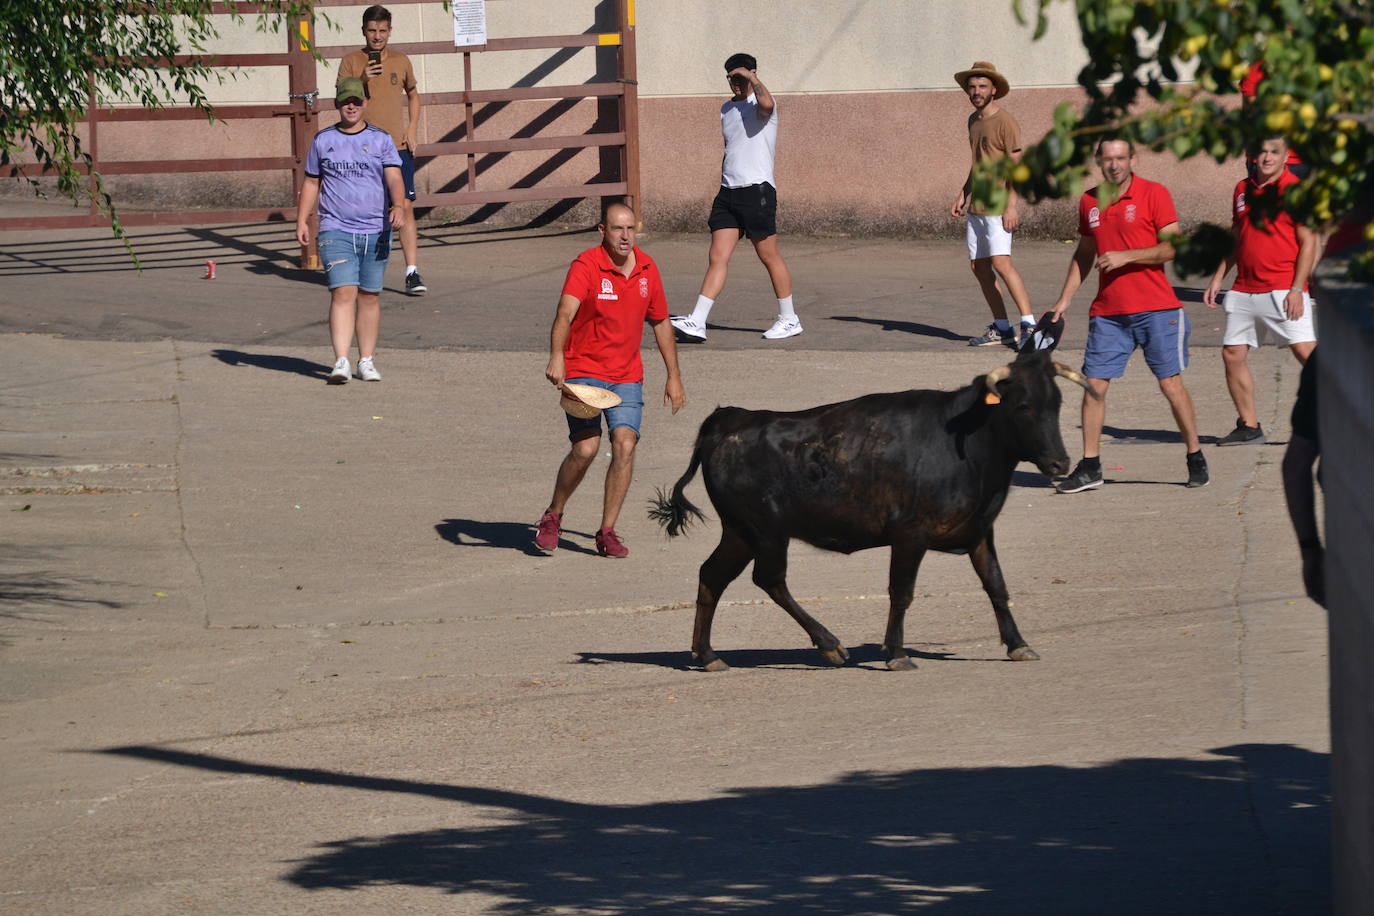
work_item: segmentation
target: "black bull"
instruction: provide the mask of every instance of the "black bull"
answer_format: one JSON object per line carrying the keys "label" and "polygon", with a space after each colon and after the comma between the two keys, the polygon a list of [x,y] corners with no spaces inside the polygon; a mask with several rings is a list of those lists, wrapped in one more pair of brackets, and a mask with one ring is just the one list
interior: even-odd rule
{"label": "black bull", "polygon": [[842,665],[849,655],[838,639],[796,602],[786,586],[788,541],[795,537],[822,549],[846,553],[891,545],[889,581],[890,609],[883,647],[889,669],[915,668],[904,648],[904,615],[912,601],[918,568],[927,550],[967,554],[994,608],[1002,642],[1013,660],[1038,659],[1017,630],[994,544],[993,524],[1005,501],[1016,464],[1030,460],[1047,476],[1067,473],[1068,459],[1059,429],[1060,393],[1054,379],[1060,375],[1088,388],[1082,376],[1051,360],[1048,351],[1029,351],[958,391],[915,390],[875,394],[795,412],[758,411],[720,407],[702,423],[689,466],[668,499],[661,490],[649,513],[674,537],[702,513],[683,494],[699,466],[722,527],[721,541],[700,568],[692,652],[708,671],[728,668],[709,644],[712,619],[723,590],[753,561],[753,581],[800,624],[828,662]]}

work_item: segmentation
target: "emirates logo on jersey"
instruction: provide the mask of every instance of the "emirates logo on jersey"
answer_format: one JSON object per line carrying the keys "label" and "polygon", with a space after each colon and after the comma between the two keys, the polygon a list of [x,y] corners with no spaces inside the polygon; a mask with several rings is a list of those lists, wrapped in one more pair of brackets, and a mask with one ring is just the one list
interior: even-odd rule
{"label": "emirates logo on jersey", "polygon": [[1100,225],[1100,211],[1098,207],[1093,207],[1089,210],[1088,217],[1088,224],[1089,228],[1098,228]]}

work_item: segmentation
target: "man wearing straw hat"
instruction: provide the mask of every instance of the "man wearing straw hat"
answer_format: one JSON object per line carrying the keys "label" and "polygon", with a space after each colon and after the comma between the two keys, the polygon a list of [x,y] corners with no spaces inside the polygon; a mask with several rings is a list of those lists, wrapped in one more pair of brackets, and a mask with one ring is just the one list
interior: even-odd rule
{"label": "man wearing straw hat", "polygon": [[[612,455],[606,476],[601,523],[594,540],[600,556],[622,558],[630,553],[614,529],[630,483],[643,406],[643,369],[640,351],[643,324],[648,321],[668,373],[663,398],[674,414],[686,403],[662,282],[656,263],[634,245],[636,214],[627,204],[612,203],[599,226],[603,242],[579,255],[569,268],[551,330],[550,356],[544,376],[561,391],[572,446],[558,469],[552,500],[536,526],[535,547],[550,554],[558,547],[564,508],[600,450],[601,414],[605,413]],[[597,394],[598,390],[614,394],[617,398]]]}
{"label": "man wearing straw hat", "polygon": [[[988,214],[984,206],[970,201],[973,173],[972,167],[950,211],[952,217],[967,216],[966,235],[970,264],[994,319],[983,333],[970,339],[969,346],[1016,345],[1017,335],[1009,320],[1005,303],[997,285],[999,276],[1019,311],[1022,335],[1029,334],[1036,324],[1030,301],[1021,276],[1010,260],[1012,234],[1019,225],[1016,192],[1009,188],[1006,207],[1002,215]],[[973,165],[984,159],[1011,158],[1019,161],[1022,150],[1019,125],[1009,112],[999,106],[996,101],[1010,93],[1009,83],[990,62],[978,61],[970,69],[956,73],[954,79],[966,93],[974,110],[967,123]]]}

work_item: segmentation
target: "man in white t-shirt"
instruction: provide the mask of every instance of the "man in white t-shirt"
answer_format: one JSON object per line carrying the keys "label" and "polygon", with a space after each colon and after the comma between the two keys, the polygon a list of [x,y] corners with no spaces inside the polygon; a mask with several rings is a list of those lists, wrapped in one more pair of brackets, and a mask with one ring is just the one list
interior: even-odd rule
{"label": "man in white t-shirt", "polygon": [[776,101],[758,77],[755,57],[740,53],[730,56],[724,64],[733,97],[721,106],[721,121],[725,147],[721,184],[707,223],[711,231],[708,267],[693,313],[669,319],[684,342],[705,342],[708,314],[725,284],[730,259],[740,238],[747,235],[769,274],[778,303],[777,321],[761,336],[773,340],[797,336],[803,331],[793,305],[790,274],[778,249],[776,231],[776,193],[773,170],[777,136]]}

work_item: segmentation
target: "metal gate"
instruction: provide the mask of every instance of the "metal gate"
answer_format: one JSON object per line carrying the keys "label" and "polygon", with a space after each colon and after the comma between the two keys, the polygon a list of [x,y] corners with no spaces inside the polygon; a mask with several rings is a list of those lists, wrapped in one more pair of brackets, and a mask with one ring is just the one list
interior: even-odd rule
{"label": "metal gate", "polygon": [[[466,157],[464,189],[418,195],[416,207],[453,206],[627,195],[638,210],[640,195],[634,0],[613,0],[618,31],[534,37],[492,38],[483,46],[456,47],[450,42],[399,42],[388,46],[408,55],[462,54],[465,87],[460,91],[421,94],[422,105],[463,105],[463,124],[452,126],[461,138],[420,145],[416,152],[417,166],[440,157]],[[309,49],[312,16],[290,23],[284,52],[207,55],[199,58],[213,67],[287,67],[290,93],[284,104],[248,104],[217,106],[213,111],[218,120],[277,118],[290,133],[291,155],[275,157],[226,157],[195,159],[107,160],[100,157],[100,124],[122,123],[202,120],[206,115],[190,106],[159,109],[98,107],[92,90],[87,118],[87,148],[100,175],[168,175],[214,172],[291,170],[293,201],[298,200],[304,177],[304,160],[317,126],[316,60]],[[617,48],[615,79],[570,85],[479,90],[473,89],[473,58],[490,52],[537,49]],[[596,147],[613,156],[612,180],[554,186],[532,181],[517,187],[479,188],[478,156],[532,150],[577,151]],[[576,135],[477,138],[476,106],[528,100],[570,101],[597,98],[602,115],[595,130]],[[119,213],[124,226],[177,225],[235,222],[296,220],[296,207]],[[110,222],[92,201],[89,213],[69,216],[0,217],[0,230],[50,229],[101,226]],[[317,48],[325,59],[338,59],[360,46],[356,43]],[[8,170],[11,177],[44,175],[38,165],[17,165]],[[317,0],[315,8],[357,6],[352,0]],[[388,0],[391,7],[431,3],[435,0]],[[237,11],[253,14],[260,9],[252,4],[236,4]],[[226,13],[225,4],[215,3],[212,12]]]}

